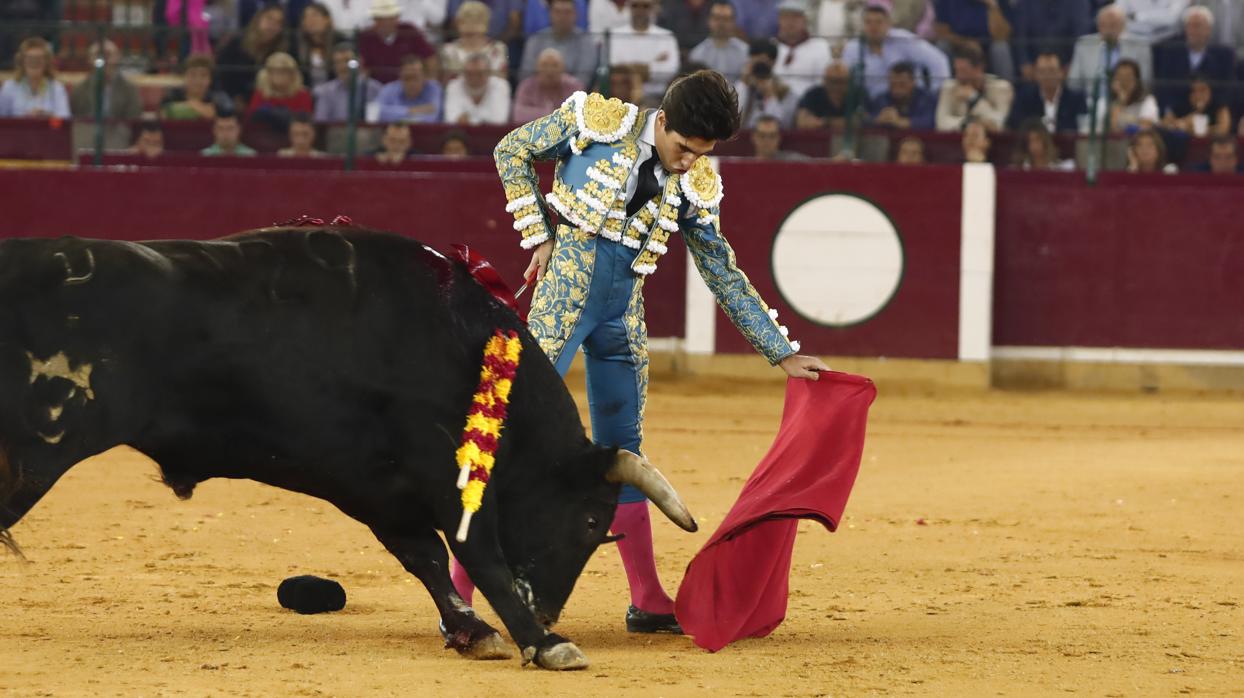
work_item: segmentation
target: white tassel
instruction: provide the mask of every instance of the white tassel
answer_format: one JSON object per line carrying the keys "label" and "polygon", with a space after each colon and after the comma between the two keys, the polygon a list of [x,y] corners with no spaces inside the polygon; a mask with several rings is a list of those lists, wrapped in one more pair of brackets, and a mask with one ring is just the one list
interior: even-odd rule
{"label": "white tassel", "polygon": [[456,540],[461,543],[466,542],[468,535],[469,525],[474,512],[464,509],[456,535]]}
{"label": "white tassel", "polygon": [[790,345],[793,351],[797,352],[800,350],[801,344],[799,341],[790,341]]}

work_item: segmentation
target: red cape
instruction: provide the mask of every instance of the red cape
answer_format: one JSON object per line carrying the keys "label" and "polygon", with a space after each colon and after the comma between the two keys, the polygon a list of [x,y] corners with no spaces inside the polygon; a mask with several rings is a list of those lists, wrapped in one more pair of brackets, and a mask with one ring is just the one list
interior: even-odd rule
{"label": "red cape", "polygon": [[789,379],[781,426],[772,447],[748,480],[737,501],[715,533],[689,565],[676,598],[676,616],[683,629],[701,647],[714,652],[741,638],[766,636],[779,626],[786,614],[791,556],[799,518],[815,519],[832,531],[836,530],[858,472],[865,434],[867,412],[876,395],[876,388],[868,378],[835,372],[822,372],[818,381]]}

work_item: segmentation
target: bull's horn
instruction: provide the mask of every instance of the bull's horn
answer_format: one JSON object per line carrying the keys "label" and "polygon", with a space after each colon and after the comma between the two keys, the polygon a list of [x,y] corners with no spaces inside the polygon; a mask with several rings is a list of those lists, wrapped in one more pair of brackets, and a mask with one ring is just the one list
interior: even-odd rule
{"label": "bull's horn", "polygon": [[698,525],[675,490],[662,474],[644,458],[627,450],[619,449],[614,464],[606,473],[606,479],[611,482],[633,485],[656,505],[668,518],[681,528],[689,532],[698,531]]}

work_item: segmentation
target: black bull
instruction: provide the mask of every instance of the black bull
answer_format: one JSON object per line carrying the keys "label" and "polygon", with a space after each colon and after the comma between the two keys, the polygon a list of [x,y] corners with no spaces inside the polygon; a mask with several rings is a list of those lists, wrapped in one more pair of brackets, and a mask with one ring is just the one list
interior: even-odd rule
{"label": "black bull", "polygon": [[300,228],[257,231],[215,241],[122,242],[74,239],[0,241],[0,541],[17,550],[7,532],[71,466],[90,456],[125,443],[158,462],[165,482],[183,499],[207,478],[244,478],[322,498],[367,526],[406,569],[421,580],[438,606],[448,645],[473,658],[509,656],[505,643],[453,591],[440,532],[454,531],[462,512],[454,456],[477,383],[484,344],[496,329],[519,331],[523,349],[493,476],[465,544],[447,536],[450,548],[501,618],[526,660],[548,668],[579,668],[587,662],[574,645],[550,631],[585,564],[608,534],[621,482],[634,483],[681,526],[694,531],[694,522],[667,482],[641,457],[591,444],[566,386],[517,316],[489,295],[463,268],[411,239],[356,229]]}

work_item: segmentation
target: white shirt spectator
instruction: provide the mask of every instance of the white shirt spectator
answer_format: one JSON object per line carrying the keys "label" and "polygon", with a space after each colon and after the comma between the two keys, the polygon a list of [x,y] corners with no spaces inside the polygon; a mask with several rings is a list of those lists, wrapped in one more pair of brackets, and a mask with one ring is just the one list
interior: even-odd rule
{"label": "white shirt spectator", "polygon": [[[611,30],[609,59],[611,65],[622,64],[643,64],[648,66],[649,77],[644,86],[645,95],[658,97],[663,94],[668,84],[677,75],[680,65],[680,58],[678,42],[670,30],[654,25],[641,32],[628,25]],[[607,4],[610,0],[601,0]]]}
{"label": "white shirt spectator", "polygon": [[774,66],[774,72],[792,91],[801,96],[809,89],[820,81],[831,61],[830,44],[825,38],[813,36],[792,47],[779,41],[776,62]]}
{"label": "white shirt spectator", "polygon": [[625,4],[620,6],[612,0],[591,0],[588,4],[588,31],[597,37],[607,30],[629,27],[631,23],[629,7]]}
{"label": "white shirt spectator", "polygon": [[[373,22],[370,12],[371,0],[321,0],[331,13],[334,28],[344,32],[361,31],[371,26]],[[400,17],[401,21],[413,24],[422,30],[432,27],[439,27],[445,21],[447,0],[394,0],[403,8]]]}
{"label": "white shirt spectator", "polygon": [[502,125],[509,122],[511,98],[511,89],[507,80],[490,74],[482,95],[476,100],[469,94],[464,77],[460,76],[450,81],[445,91],[444,110],[444,122],[449,123],[461,123],[461,118],[465,116],[465,125],[476,125],[485,124]]}
{"label": "white shirt spectator", "polygon": [[1117,0],[1117,5],[1127,16],[1127,30],[1131,35],[1151,43],[1165,40],[1174,36],[1180,32],[1182,14],[1189,4],[1189,0]]}

